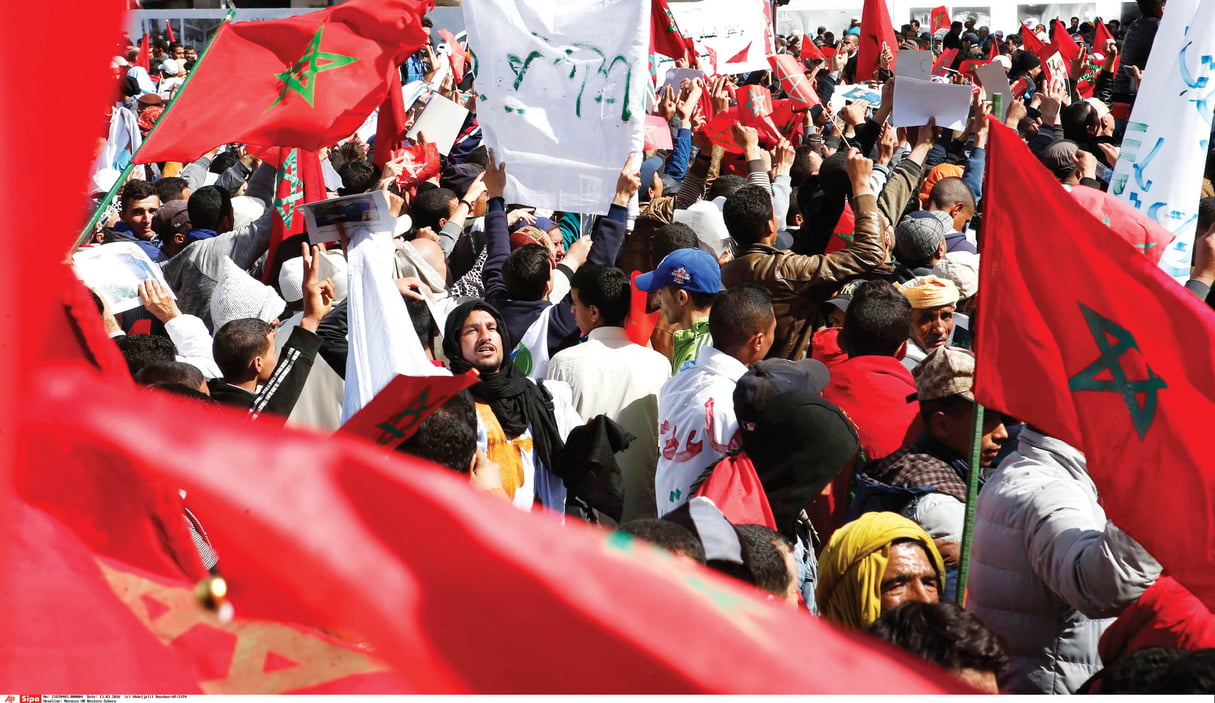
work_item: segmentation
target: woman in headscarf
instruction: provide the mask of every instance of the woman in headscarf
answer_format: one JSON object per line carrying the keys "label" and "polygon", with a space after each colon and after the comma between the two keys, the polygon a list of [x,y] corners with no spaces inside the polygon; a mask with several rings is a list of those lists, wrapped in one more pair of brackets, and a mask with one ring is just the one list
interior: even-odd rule
{"label": "woman in headscarf", "polygon": [[513,344],[502,316],[492,305],[479,300],[465,303],[454,309],[447,318],[443,347],[454,374],[464,373],[475,367],[481,378],[470,390],[475,400],[478,418],[478,446],[501,470],[504,490],[518,508],[529,509],[534,501],[559,512],[563,512],[566,491],[562,480],[552,472],[559,459],[570,424],[581,424],[567,398],[555,398],[549,389],[534,383],[515,367],[511,357]]}

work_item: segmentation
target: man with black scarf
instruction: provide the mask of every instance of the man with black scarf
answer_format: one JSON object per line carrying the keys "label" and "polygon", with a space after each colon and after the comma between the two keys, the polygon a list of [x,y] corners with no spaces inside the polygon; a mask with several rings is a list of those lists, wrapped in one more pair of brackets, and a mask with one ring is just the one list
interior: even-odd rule
{"label": "man with black scarf", "polygon": [[501,468],[503,488],[517,507],[529,511],[536,502],[561,514],[565,510],[566,490],[563,480],[554,473],[570,430],[583,423],[571,403],[572,393],[566,384],[550,381],[538,386],[516,368],[509,355],[513,343],[501,314],[491,305],[482,301],[471,301],[454,309],[447,318],[443,347],[453,373],[459,374],[475,368],[480,375],[480,381],[470,389],[476,403],[478,448]]}

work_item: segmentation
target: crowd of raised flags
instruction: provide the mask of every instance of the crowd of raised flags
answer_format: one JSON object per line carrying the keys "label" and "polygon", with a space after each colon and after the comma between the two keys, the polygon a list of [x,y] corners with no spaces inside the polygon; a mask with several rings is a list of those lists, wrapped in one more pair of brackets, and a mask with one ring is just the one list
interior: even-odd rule
{"label": "crowd of raised flags", "polygon": [[[465,3],[466,35],[431,27],[428,0],[354,0],[280,21],[224,22],[205,48],[154,33],[114,43],[122,12],[69,0],[93,31],[79,41],[80,90],[53,96],[38,120],[4,96],[21,125],[2,193],[32,203],[49,182],[80,184],[89,210],[66,208],[32,236],[4,287],[12,302],[10,343],[0,348],[16,379],[3,396],[1,689],[51,693],[1215,693],[1215,474],[1202,425],[1215,408],[1215,152],[1212,148],[1215,0],[1141,0],[1133,23],[1032,18],[1000,32],[934,7],[927,26],[899,22],[882,0],[868,0],[849,26],[754,41],[722,65],[766,57],[770,70],[719,76],[716,52],[681,30],[666,0],[614,0],[564,8],[529,0]],[[0,32],[0,62],[20,50],[47,9],[32,8]]]}

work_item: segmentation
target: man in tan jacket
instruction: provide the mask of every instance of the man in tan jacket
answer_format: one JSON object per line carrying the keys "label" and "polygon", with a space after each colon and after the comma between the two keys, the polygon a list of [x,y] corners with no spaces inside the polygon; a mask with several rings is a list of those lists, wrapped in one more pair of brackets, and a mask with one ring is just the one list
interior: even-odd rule
{"label": "man in tan jacket", "polygon": [[744,250],[722,269],[723,285],[728,288],[744,283],[756,283],[770,291],[777,322],[774,342],[768,356],[797,360],[805,357],[812,332],[813,318],[818,309],[843,282],[869,272],[887,261],[889,243],[883,240],[884,233],[875,195],[869,185],[874,163],[854,149],[848,155],[847,173],[852,187],[851,203],[855,214],[856,228],[852,243],[841,251],[822,255],[800,255],[776,249],[774,245],[779,225],[775,218],[770,195],[761,188],[750,186],[742,188],[727,200],[723,212],[726,225],[732,237]]}

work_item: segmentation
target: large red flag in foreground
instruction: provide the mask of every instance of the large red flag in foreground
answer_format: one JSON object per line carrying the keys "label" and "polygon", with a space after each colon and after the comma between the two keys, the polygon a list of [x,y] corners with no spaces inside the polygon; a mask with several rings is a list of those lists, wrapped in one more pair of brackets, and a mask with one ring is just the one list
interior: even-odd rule
{"label": "large red flag in foreground", "polygon": [[1209,418],[1215,415],[1215,315],[1202,301],[1174,282],[1140,252],[1075,202],[1012,131],[993,120],[989,145],[987,178],[982,264],[975,392],[978,402],[1016,416],[1085,451],[1088,467],[1109,518],[1143,544],[1169,572],[1209,606],[1215,605],[1215,456],[1209,442]]}
{"label": "large red flag in foreground", "polygon": [[190,161],[219,144],[235,142],[265,146],[297,147],[315,151],[352,134],[383,100],[390,85],[398,85],[397,66],[427,40],[420,21],[431,0],[351,0],[335,7],[282,20],[229,23],[222,25],[181,95],[176,99],[136,155],[139,164],[167,160]]}
{"label": "large red flag in foreground", "polygon": [[[863,10],[855,77],[856,82],[872,80],[880,65],[880,57],[884,44],[893,53],[896,60],[899,44],[887,5],[886,0],[865,0]],[[895,65],[895,61],[891,62],[891,70]]]}

